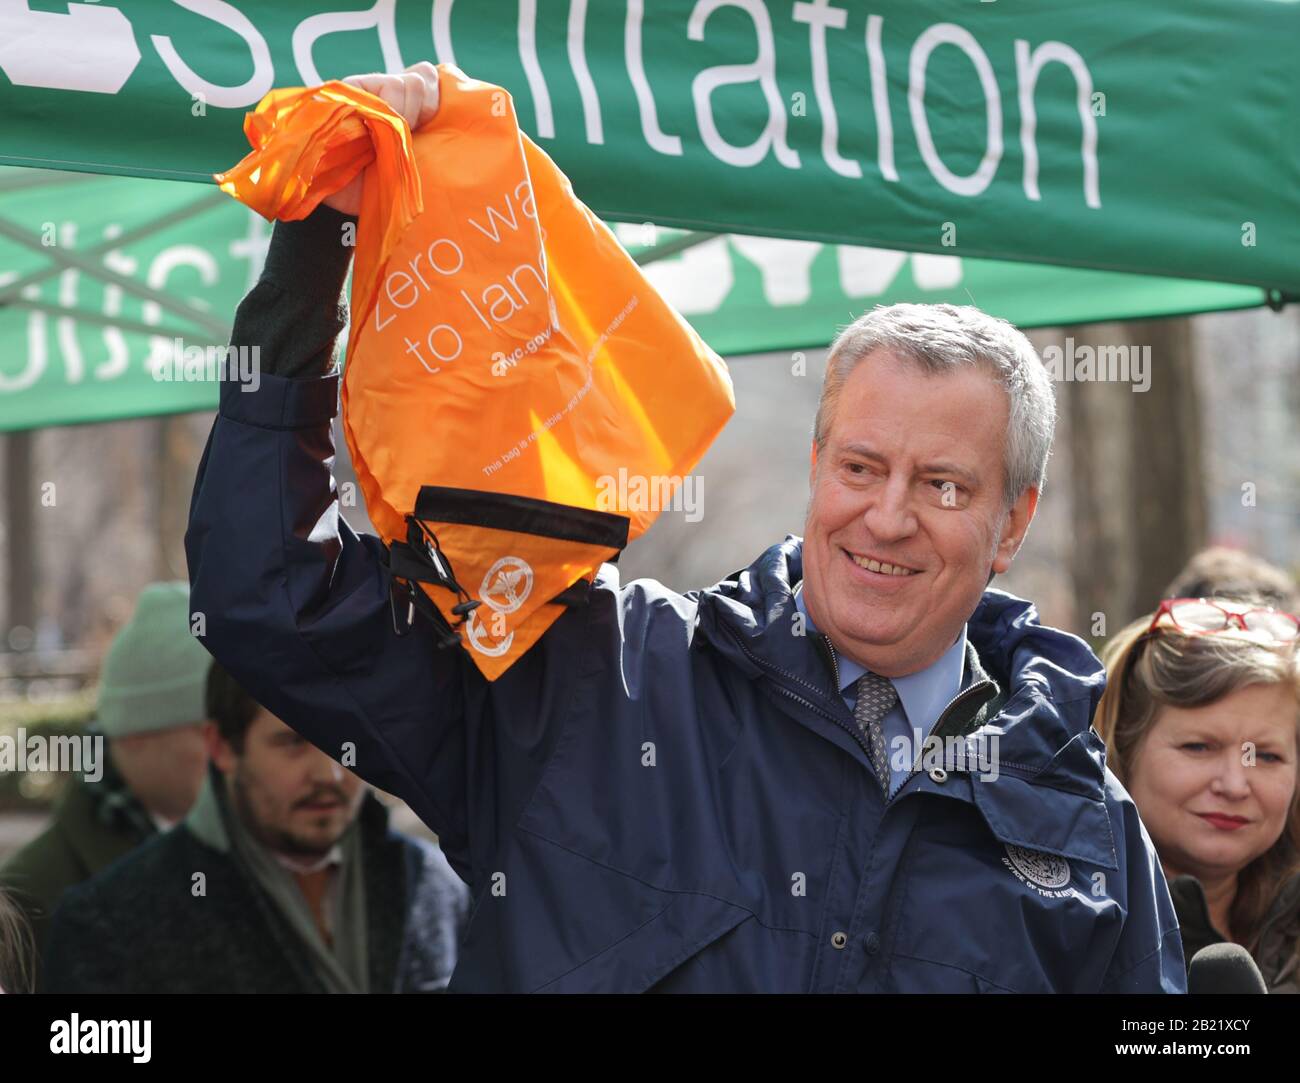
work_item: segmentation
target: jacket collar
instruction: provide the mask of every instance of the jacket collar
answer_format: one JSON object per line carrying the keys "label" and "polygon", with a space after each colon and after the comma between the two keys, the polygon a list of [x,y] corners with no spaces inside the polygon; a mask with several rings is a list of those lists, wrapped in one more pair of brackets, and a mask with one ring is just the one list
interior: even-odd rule
{"label": "jacket collar", "polygon": [[[1104,744],[1091,727],[1092,712],[1104,688],[1105,670],[1087,645],[1076,636],[1040,625],[1034,604],[998,590],[987,590],[967,623],[968,665],[975,680],[947,708],[932,732],[941,736],[979,733],[998,740],[998,778],[987,782],[971,776],[968,789],[960,791],[977,806],[995,835],[1004,843],[1079,859],[1108,868],[1118,867],[1107,807]],[[752,678],[780,682],[826,709],[842,711],[824,645],[809,645],[811,637],[799,635],[792,587],[802,579],[802,539],[791,535],[749,565],[701,594],[696,633]],[[918,788],[939,791],[941,785],[923,777]],[[959,790],[950,786],[940,791],[955,796]]]}

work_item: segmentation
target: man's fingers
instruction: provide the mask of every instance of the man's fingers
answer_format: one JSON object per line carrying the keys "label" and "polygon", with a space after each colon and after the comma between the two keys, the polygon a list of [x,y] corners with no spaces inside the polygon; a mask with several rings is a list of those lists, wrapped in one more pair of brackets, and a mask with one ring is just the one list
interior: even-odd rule
{"label": "man's fingers", "polygon": [[382,72],[371,72],[363,75],[347,75],[343,82],[360,89],[381,99],[393,107],[393,111],[404,117],[406,113],[406,88],[398,75],[388,75]]}
{"label": "man's fingers", "polygon": [[397,112],[404,117],[405,91],[400,81],[396,77],[383,73],[368,73],[345,77],[342,81],[347,84],[355,86],[380,98]]}
{"label": "man's fingers", "polygon": [[425,81],[425,87],[421,109],[417,118],[416,127],[422,127],[430,122],[437,114],[440,103],[440,90],[437,71],[433,70],[433,66],[429,64],[432,74]]}
{"label": "man's fingers", "polygon": [[438,71],[433,63],[427,60],[418,62],[408,67],[407,71],[418,76],[422,84],[422,96],[420,108],[412,126],[417,128],[427,124],[436,115],[440,103]]}
{"label": "man's fingers", "polygon": [[341,81],[372,93],[378,95],[383,85],[390,77],[382,73],[368,73],[348,76]]}
{"label": "man's fingers", "polygon": [[400,77],[404,97],[403,106],[400,111],[412,129],[417,128],[424,94],[424,84],[420,77],[413,73],[403,73]]}
{"label": "man's fingers", "polygon": [[427,61],[423,61],[408,68],[402,77],[409,82],[412,93],[409,103],[409,112],[404,114],[413,130],[417,130],[429,122],[437,114],[439,103],[439,92],[438,73],[433,64]]}
{"label": "man's fingers", "polygon": [[345,77],[342,81],[380,97],[405,119],[413,131],[430,121],[437,113],[439,102],[437,70],[431,62],[424,61],[411,66],[404,72],[395,74],[369,73]]}

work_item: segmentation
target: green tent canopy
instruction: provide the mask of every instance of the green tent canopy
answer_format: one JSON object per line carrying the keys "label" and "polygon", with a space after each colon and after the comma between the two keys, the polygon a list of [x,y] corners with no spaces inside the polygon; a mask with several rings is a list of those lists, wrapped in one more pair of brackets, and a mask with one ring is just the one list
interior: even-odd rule
{"label": "green tent canopy", "polygon": [[272,86],[309,85],[356,70],[397,70],[418,60],[445,61],[510,90],[524,128],[561,166],[582,198],[621,233],[657,283],[719,352],[732,354],[819,346],[866,306],[904,299],[973,303],[1026,327],[1284,303],[1300,294],[1300,136],[1292,114],[1300,93],[1300,6],[1293,0],[1103,0],[1087,5],[1047,5],[1035,0],[882,0],[867,6],[816,0],[696,0],[491,4],[448,0],[204,5],[139,0],[93,5],[17,0],[0,8],[0,164],[0,218],[0,430],[203,408],[215,401],[198,356],[224,340],[235,305],[254,278],[269,227],[211,189],[211,176],[246,153],[242,118]]}
{"label": "green tent canopy", "polygon": [[[272,230],[267,222],[218,192],[194,184],[9,169],[0,175],[0,431],[215,408],[218,367],[236,305],[255,280]],[[1259,305],[1266,299],[1260,288],[736,235],[704,235],[642,225],[617,225],[616,232],[659,289],[721,354],[734,355],[822,347],[840,326],[875,304],[920,300],[974,303],[1025,328]]]}

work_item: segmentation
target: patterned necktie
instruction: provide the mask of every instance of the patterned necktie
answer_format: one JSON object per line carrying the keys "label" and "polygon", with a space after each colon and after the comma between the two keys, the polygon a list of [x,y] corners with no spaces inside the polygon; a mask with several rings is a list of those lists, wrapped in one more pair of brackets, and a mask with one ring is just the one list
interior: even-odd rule
{"label": "patterned necktie", "polygon": [[882,721],[899,700],[896,690],[890,681],[873,673],[866,672],[856,683],[855,721],[866,736],[872,765],[884,794],[888,797],[890,774],[886,753]]}

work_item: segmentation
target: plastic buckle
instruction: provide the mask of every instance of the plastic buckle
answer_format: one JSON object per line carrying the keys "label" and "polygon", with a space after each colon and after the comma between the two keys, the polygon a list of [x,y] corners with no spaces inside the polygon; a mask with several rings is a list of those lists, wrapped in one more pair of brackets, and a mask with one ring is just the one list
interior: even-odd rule
{"label": "plastic buckle", "polygon": [[408,581],[403,581],[407,592],[407,613],[404,626],[400,626],[398,621],[395,596],[398,589],[399,580],[393,579],[390,586],[390,612],[392,619],[394,632],[399,638],[408,635],[414,623],[415,611],[414,586]]}

